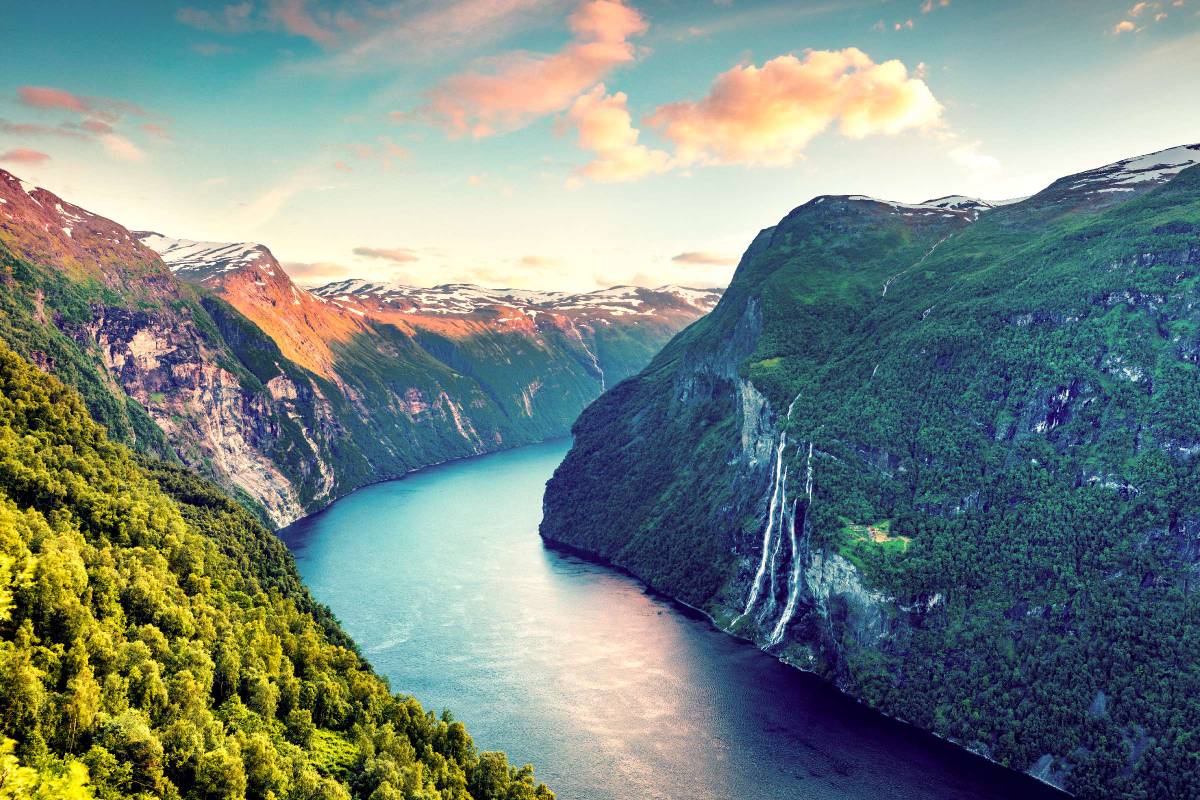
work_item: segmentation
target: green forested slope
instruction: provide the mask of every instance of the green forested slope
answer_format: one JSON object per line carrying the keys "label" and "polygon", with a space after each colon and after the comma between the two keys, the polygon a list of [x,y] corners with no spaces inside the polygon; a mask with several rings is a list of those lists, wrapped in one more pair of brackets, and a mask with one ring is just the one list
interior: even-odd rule
{"label": "green forested slope", "polygon": [[[1200,798],[1200,401],[1200,167],[1162,183],[1095,192],[1066,179],[1027,201],[985,212],[977,222],[940,231],[915,226],[901,214],[865,219],[861,201],[817,200],[802,207],[755,242],[718,310],[676,339],[647,370],[588,408],[575,427],[576,445],[548,487],[543,535],[624,564],[659,589],[707,609],[719,623],[822,675],[868,703],[1023,770],[1034,769],[1085,797]],[[744,613],[763,539],[775,449],[783,431],[796,545],[778,536],[759,605]],[[790,580],[800,584],[795,615],[784,618]],[[757,391],[770,402],[760,414],[747,399]]]}
{"label": "green forested slope", "polygon": [[195,798],[430,798],[551,798],[550,791],[534,783],[531,769],[513,770],[500,753],[478,753],[461,723],[425,712],[413,699],[392,694],[364,662],[326,610],[311,601],[284,546],[242,509],[201,479],[167,464],[136,460],[125,447],[110,441],[73,392],[4,348],[0,353],[0,742],[0,797]]}

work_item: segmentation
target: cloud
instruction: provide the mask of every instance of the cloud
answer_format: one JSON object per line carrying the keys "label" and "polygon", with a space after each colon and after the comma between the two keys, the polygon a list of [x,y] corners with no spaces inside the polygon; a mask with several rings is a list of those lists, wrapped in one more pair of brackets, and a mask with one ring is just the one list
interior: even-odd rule
{"label": "cloud", "polygon": [[139,161],[145,157],[145,153],[135,144],[123,136],[113,133],[100,135],[100,140],[109,153],[121,159],[129,161]]}
{"label": "cloud", "polygon": [[144,123],[139,127],[154,138],[164,141],[172,141],[172,136],[169,130],[163,125],[156,123]]}
{"label": "cloud", "polygon": [[127,115],[146,116],[147,112],[138,105],[126,101],[109,98],[85,97],[59,88],[39,86],[23,86],[18,88],[18,100],[24,105],[35,108],[63,110],[112,123]]}
{"label": "cloud", "polygon": [[248,203],[243,204],[244,210],[241,214],[241,222],[251,228],[257,228],[274,218],[278,213],[293,197],[312,187],[314,178],[309,170],[302,170],[282,183],[270,188]]}
{"label": "cloud", "polygon": [[685,251],[670,258],[672,262],[683,264],[711,266],[731,266],[736,265],[738,261],[736,257],[721,255],[703,251]]}
{"label": "cloud", "polygon": [[779,56],[760,66],[740,65],[718,76],[706,97],[696,101],[676,102],[659,107],[649,119],[675,146],[676,163],[788,165],[800,158],[811,139],[835,125],[841,134],[855,140],[874,135],[892,135],[912,129],[932,129],[940,123],[942,107],[924,81],[911,75],[902,61],[894,60],[877,63],[856,47],[837,51],[809,51],[801,58],[794,55]]}
{"label": "cloud", "polygon": [[49,155],[43,152],[23,147],[18,147],[0,154],[0,162],[7,162],[18,163],[28,165],[35,165],[44,163],[50,159]]}
{"label": "cloud", "polygon": [[1136,24],[1129,20],[1123,20],[1115,25],[1112,30],[1113,35],[1119,35],[1137,30]]}
{"label": "cloud", "polygon": [[224,5],[215,11],[187,6],[178,10],[175,17],[179,22],[202,31],[224,35],[238,35],[261,31],[276,31],[307,39],[323,47],[331,47],[341,42],[343,37],[360,29],[362,21],[344,10],[330,11],[310,7],[308,0],[269,0],[259,7],[249,1]]}
{"label": "cloud", "polygon": [[[485,43],[506,36],[518,27],[541,23],[550,13],[568,5],[571,0],[413,0],[387,3],[368,0],[351,0],[329,8],[318,0],[264,0],[229,3],[214,9],[189,7],[178,10],[177,21],[202,31],[228,36],[267,32],[306,38],[327,52],[320,59],[292,64],[292,68],[301,72],[357,71],[386,70],[400,62],[423,58],[453,49],[481,52]],[[202,55],[216,55],[234,50],[210,43],[191,46]]]}
{"label": "cloud", "polygon": [[50,136],[79,139],[85,139],[89,136],[76,128],[73,123],[56,126],[33,123],[19,123],[0,118],[0,132],[20,136]]}
{"label": "cloud", "polygon": [[1130,17],[1137,17],[1144,11],[1152,7],[1157,7],[1157,3],[1153,4],[1149,2],[1138,2],[1131,7],[1127,12]]}
{"label": "cloud", "polygon": [[92,110],[89,104],[82,98],[64,90],[49,87],[23,86],[18,89],[18,99],[24,104],[32,107],[44,109],[62,109],[76,112],[82,114],[90,113]]}
{"label": "cloud", "polygon": [[[60,88],[40,86],[20,86],[17,91],[18,102],[26,106],[41,110],[64,111],[79,117],[78,121],[64,122],[55,127],[28,123],[3,123],[2,128],[14,130],[23,129],[29,133],[66,136],[77,138],[93,138],[101,143],[109,153],[123,160],[142,160],[145,156],[144,151],[126,136],[117,131],[117,126],[130,116],[149,117],[148,112],[136,104],[118,99],[82,96]],[[144,122],[139,128],[159,139],[169,140],[170,136],[166,125],[158,122]]]}
{"label": "cloud", "polygon": [[290,277],[305,285],[318,285],[352,275],[354,270],[346,266],[333,262],[283,262],[282,266]]}
{"label": "cloud", "polygon": [[617,182],[634,180],[650,174],[666,172],[670,165],[670,155],[664,151],[652,149],[638,142],[640,132],[633,127],[630,114],[627,108],[627,96],[622,91],[608,96],[604,84],[600,84],[577,99],[569,112],[568,119],[578,130],[579,147],[595,152],[597,158],[577,170],[578,174],[599,182]]}
{"label": "cloud", "polygon": [[955,147],[949,150],[948,154],[952,161],[966,168],[973,173],[984,175],[991,175],[1000,172],[1002,168],[1001,162],[997,158],[980,152],[983,143],[977,141]]}
{"label": "cloud", "polygon": [[220,34],[240,34],[255,30],[260,23],[255,19],[253,2],[242,2],[223,6],[218,12],[188,7],[180,8],[176,14],[177,20],[184,24],[197,29]]}
{"label": "cloud", "polygon": [[281,26],[287,33],[305,38],[323,46],[332,45],[338,40],[341,30],[353,28],[357,23],[350,17],[346,15],[315,14],[308,9],[306,0],[272,0],[270,11],[271,18]]}
{"label": "cloud", "polygon": [[565,0],[443,0],[415,10],[408,4],[374,8],[369,25],[363,26],[362,34],[329,61],[333,67],[345,70],[386,68],[399,60],[412,60],[455,49],[482,50],[482,45],[511,33],[514,28],[539,22],[559,7],[565,5]]}
{"label": "cloud", "polygon": [[398,264],[418,261],[419,257],[413,250],[405,248],[389,248],[355,247],[352,253],[361,257],[391,261]]}
{"label": "cloud", "polygon": [[952,0],[925,0],[921,7],[921,13],[926,14],[933,12],[937,7],[948,7]]}
{"label": "cloud", "polygon": [[588,0],[571,15],[569,24],[574,39],[561,50],[552,54],[510,53],[497,59],[492,72],[466,72],[448,78],[432,90],[422,113],[454,135],[470,135],[478,138],[520,128],[538,117],[565,109],[578,97],[614,69],[635,59],[636,52],[629,39],[645,32],[647,24],[639,12],[620,0]]}
{"label": "cloud", "polygon": [[520,266],[538,270],[542,269],[557,268],[564,266],[565,262],[561,259],[534,255],[527,255],[520,258],[518,262]]}
{"label": "cloud", "polygon": [[[375,143],[351,143],[344,146],[345,152],[355,159],[376,162],[385,169],[391,169],[397,161],[408,158],[410,154],[408,149],[394,143],[389,137],[380,136]],[[334,167],[349,172],[352,168],[344,161],[338,161]]]}

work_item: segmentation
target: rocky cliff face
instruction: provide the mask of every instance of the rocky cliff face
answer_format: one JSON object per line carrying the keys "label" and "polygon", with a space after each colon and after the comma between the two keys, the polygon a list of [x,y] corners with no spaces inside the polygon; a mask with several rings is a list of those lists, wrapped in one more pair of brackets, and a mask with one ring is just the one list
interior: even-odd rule
{"label": "rocky cliff face", "polygon": [[719,294],[679,289],[651,292],[632,288],[604,294],[595,303],[554,294],[562,307],[533,309],[481,289],[472,308],[367,306],[351,292],[328,298],[299,288],[263,245],[196,242],[132,232],[0,170],[0,336],[28,358],[80,389],[94,414],[118,440],[183,460],[259,506],[274,525],[283,525],[365,483],[397,476],[425,465],[563,435],[576,415],[607,385],[638,370],[672,334],[711,308]]}
{"label": "rocky cliff face", "polygon": [[575,424],[575,446],[547,488],[542,535],[624,566],[657,588],[705,610],[720,625],[889,713],[1087,797],[1191,796],[1200,791],[1192,776],[1193,755],[1178,737],[1200,723],[1200,708],[1184,687],[1200,688],[1200,663],[1188,642],[1200,633],[1199,567],[1190,520],[1197,518],[1195,361],[1191,358],[1200,318],[1200,148],[1190,145],[1064,178],[1030,199],[1004,206],[956,201],[906,205],[855,197],[817,197],[756,238],[717,309],[670,343],[639,376],[601,397]]}

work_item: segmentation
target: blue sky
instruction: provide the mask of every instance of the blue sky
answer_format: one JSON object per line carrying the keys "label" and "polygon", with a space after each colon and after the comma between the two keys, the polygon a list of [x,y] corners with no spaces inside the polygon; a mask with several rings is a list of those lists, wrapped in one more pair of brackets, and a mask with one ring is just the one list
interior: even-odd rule
{"label": "blue sky", "polygon": [[0,78],[0,166],[124,224],[186,238],[262,241],[306,283],[342,277],[580,289],[625,282],[721,285],[752,235],[817,193],[861,193],[909,202],[958,192],[997,200],[1032,193],[1059,175],[1200,138],[1200,0],[1017,2],[898,0],[768,2],[692,0],[238,0],[234,2],[0,2],[0,32],[7,46]]}

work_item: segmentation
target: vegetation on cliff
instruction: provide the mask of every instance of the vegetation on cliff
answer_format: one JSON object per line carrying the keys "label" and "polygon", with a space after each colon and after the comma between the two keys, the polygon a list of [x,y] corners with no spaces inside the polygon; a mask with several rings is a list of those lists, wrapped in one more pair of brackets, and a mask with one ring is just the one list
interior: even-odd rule
{"label": "vegetation on cliff", "polygon": [[[773,623],[739,619],[761,543],[769,461],[753,449],[755,426],[765,421],[786,431],[799,537],[807,553],[846,557],[877,596],[878,623],[862,624],[844,598],[807,596],[774,651],[808,665],[871,704],[1022,770],[1040,764],[1083,798],[1200,796],[1200,519],[1200,167],[1158,185],[1154,180],[1118,188],[1067,178],[1028,200],[982,213],[977,222],[929,218],[857,198],[823,198],[804,205],[755,242],[718,310],[680,336],[642,373],[590,407],[575,425],[576,445],[548,488],[543,535],[601,554],[765,643]],[[769,400],[760,421],[753,418],[755,391]],[[795,486],[812,464],[812,495]]]}
{"label": "vegetation on cliff", "polygon": [[201,478],[168,464],[135,456],[93,421],[76,393],[3,347],[0,351],[0,798],[277,798],[551,800],[552,792],[534,782],[531,768],[513,769],[501,753],[478,753],[461,722],[425,711],[411,698],[393,694],[363,660],[326,610],[310,599],[283,544],[244,510]]}

